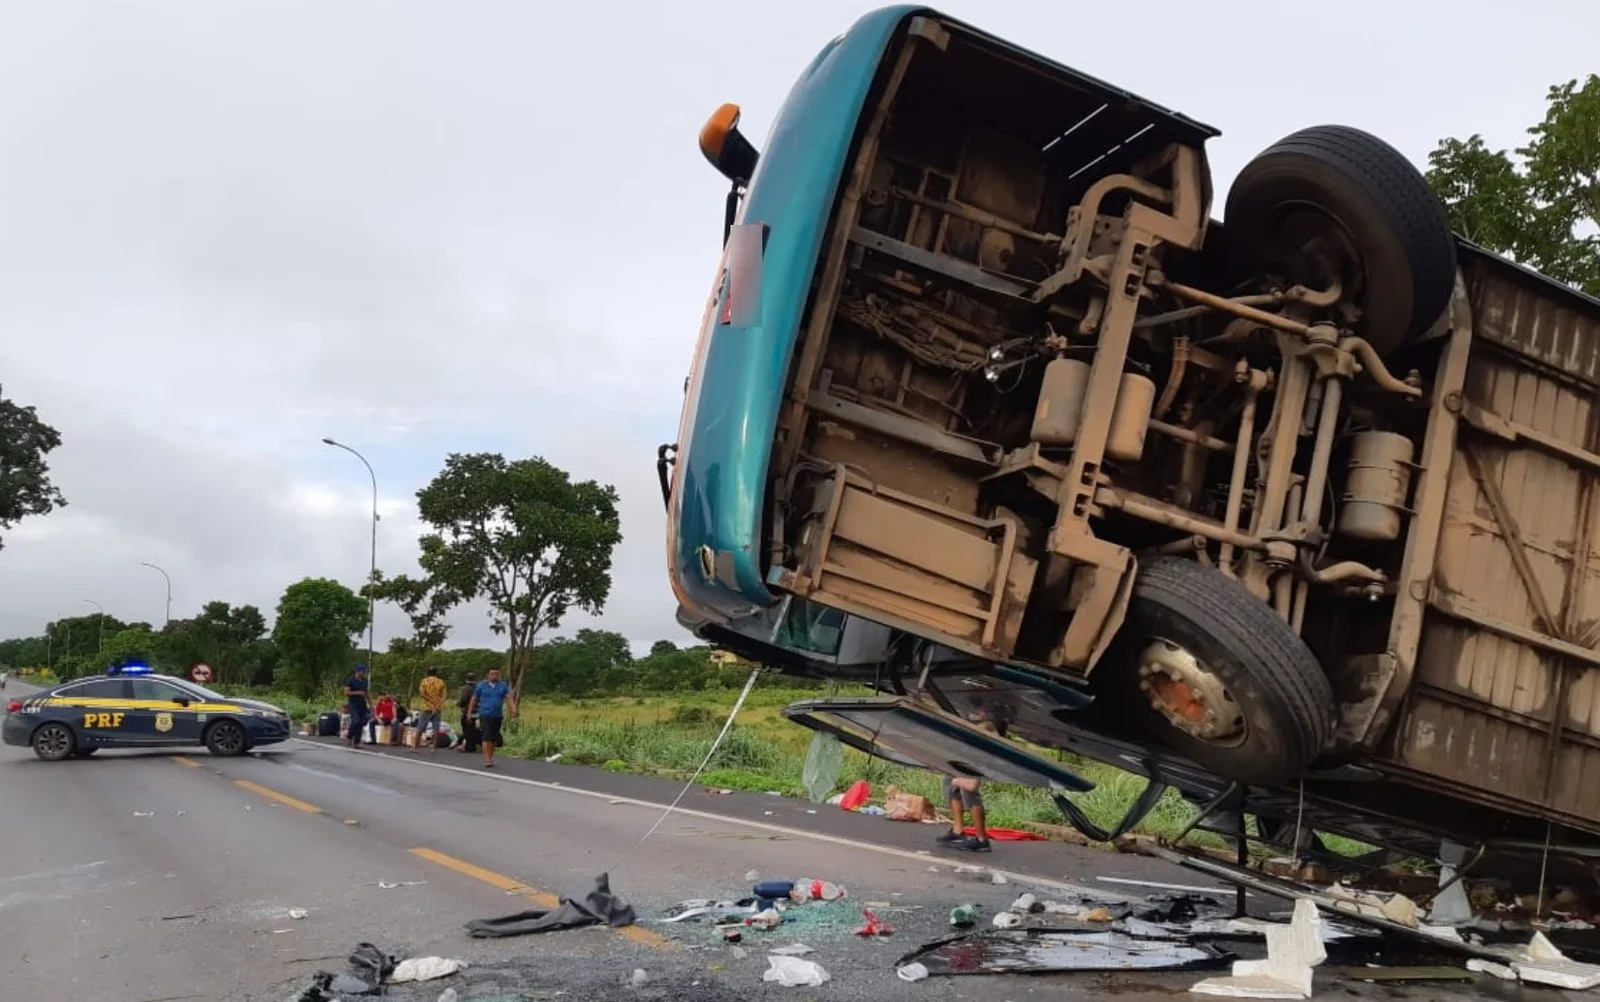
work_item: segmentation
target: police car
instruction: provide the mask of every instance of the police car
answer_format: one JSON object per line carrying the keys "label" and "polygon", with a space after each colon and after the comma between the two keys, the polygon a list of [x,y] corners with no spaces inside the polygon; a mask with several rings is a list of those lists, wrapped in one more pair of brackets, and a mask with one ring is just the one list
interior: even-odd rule
{"label": "police car", "polygon": [[131,665],[109,670],[106,675],[69,681],[34,694],[10,700],[0,731],[0,739],[7,745],[32,747],[39,759],[50,761],[87,757],[100,749],[204,745],[215,756],[241,755],[253,747],[285,741],[292,730],[285,710],[263,702],[224,696],[190,681],[154,673],[147,665]]}

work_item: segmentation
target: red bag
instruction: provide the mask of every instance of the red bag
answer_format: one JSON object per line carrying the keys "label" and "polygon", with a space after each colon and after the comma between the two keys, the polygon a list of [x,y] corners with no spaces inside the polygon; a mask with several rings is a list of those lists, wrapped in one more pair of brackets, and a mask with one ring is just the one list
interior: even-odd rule
{"label": "red bag", "polygon": [[867,803],[870,795],[870,787],[866,780],[856,780],[843,795],[839,805],[842,810],[849,811],[855,811]]}

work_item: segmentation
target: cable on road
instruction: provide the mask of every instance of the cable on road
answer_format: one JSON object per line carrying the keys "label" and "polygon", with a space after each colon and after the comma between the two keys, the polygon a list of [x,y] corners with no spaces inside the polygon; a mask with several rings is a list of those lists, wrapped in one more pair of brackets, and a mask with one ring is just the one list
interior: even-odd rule
{"label": "cable on road", "polygon": [[[699,777],[710,762],[729,732],[761,672],[759,667],[752,671],[730,712],[722,728],[702,761],[679,793],[655,822],[636,843],[636,848],[657,831],[697,782]],[[615,872],[621,864],[621,860],[610,868],[609,872]]]}

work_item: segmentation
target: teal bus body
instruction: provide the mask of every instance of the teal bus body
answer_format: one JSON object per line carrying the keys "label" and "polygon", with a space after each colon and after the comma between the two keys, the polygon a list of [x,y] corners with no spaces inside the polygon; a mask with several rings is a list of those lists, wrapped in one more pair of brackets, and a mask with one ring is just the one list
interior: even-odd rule
{"label": "teal bus body", "polygon": [[778,114],[744,199],[740,221],[768,228],[761,273],[758,325],[720,324],[726,288],[718,292],[708,317],[676,460],[677,470],[670,517],[674,524],[669,561],[680,600],[698,615],[718,620],[741,617],[775,600],[763,581],[761,536],[767,472],[787,373],[828,222],[867,96],[883,57],[903,21],[924,9],[909,5],[874,10],[822,50],[793,87]]}

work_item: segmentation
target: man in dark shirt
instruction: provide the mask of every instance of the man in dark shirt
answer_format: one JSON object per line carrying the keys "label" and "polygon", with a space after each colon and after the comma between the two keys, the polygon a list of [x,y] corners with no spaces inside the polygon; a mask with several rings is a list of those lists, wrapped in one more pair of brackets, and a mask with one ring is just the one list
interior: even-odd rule
{"label": "man in dark shirt", "polygon": [[457,747],[457,751],[470,753],[479,750],[480,737],[476,721],[470,716],[469,712],[476,683],[475,674],[468,673],[458,693],[457,704],[462,716],[462,741]]}
{"label": "man in dark shirt", "polygon": [[355,668],[352,676],[346,679],[344,685],[344,694],[347,700],[346,708],[349,715],[348,742],[352,748],[359,746],[369,713],[368,698],[370,684],[367,675],[367,666],[359,663]]}

